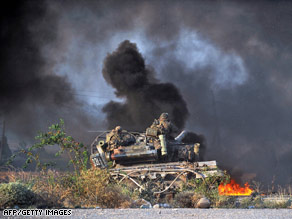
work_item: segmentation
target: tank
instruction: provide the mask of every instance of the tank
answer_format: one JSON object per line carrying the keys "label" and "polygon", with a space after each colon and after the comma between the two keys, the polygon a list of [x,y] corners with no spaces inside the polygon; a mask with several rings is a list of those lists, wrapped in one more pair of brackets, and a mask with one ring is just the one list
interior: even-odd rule
{"label": "tank", "polygon": [[126,140],[110,146],[111,139],[109,139],[110,131],[106,131],[97,136],[91,145],[91,156],[90,158],[93,168],[108,168],[111,175],[120,182],[126,180],[131,182],[141,190],[147,190],[151,183],[155,194],[160,194],[165,193],[177,188],[181,183],[187,180],[199,178],[203,180],[207,177],[216,175],[223,176],[222,171],[217,168],[217,163],[215,160],[209,161],[200,161],[200,143],[188,144],[181,142],[187,132],[183,131],[175,138],[169,138],[165,135],[158,135],[155,129],[148,128],[145,133],[135,132],[121,132],[121,139],[126,136]]}

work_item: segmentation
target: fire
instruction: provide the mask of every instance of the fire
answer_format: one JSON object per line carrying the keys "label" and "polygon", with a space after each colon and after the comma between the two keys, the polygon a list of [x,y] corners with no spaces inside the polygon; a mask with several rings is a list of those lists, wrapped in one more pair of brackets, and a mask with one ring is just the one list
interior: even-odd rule
{"label": "fire", "polygon": [[244,184],[244,187],[239,187],[241,186],[234,181],[236,180],[231,179],[230,183],[229,183],[225,185],[222,183],[219,185],[218,190],[220,195],[237,196],[245,196],[252,195],[250,194],[254,191],[249,187],[249,184],[247,183]]}

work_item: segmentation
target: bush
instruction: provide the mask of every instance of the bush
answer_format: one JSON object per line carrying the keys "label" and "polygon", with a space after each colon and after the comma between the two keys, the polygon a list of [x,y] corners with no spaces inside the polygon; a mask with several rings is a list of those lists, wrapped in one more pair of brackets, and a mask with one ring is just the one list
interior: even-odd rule
{"label": "bush", "polygon": [[220,177],[222,176],[210,176],[210,177],[203,179],[205,180],[200,179],[196,179],[195,186],[195,193],[200,194],[203,196],[204,196],[210,200],[212,204],[213,203],[217,203],[215,202],[218,201],[219,197],[218,187],[221,182],[225,180],[229,176]]}
{"label": "bush", "polygon": [[[89,159],[87,148],[83,144],[76,141],[70,136],[66,135],[64,121],[61,119],[59,123],[50,126],[48,132],[42,132],[35,138],[39,141],[30,147],[22,150],[17,154],[11,157],[10,162],[19,154],[25,154],[27,157],[24,167],[26,167],[33,162],[36,162],[36,166],[41,172],[28,182],[32,185],[32,190],[37,194],[38,202],[43,207],[69,207],[71,208],[79,206],[89,207],[96,206],[114,208],[124,206],[129,206],[131,201],[123,191],[126,190],[119,186],[115,185],[115,183],[111,181],[109,173],[105,170],[91,169],[87,171],[88,157]],[[44,163],[40,158],[39,150],[42,150],[47,147],[53,146],[58,145],[61,149],[56,153],[56,157],[66,152],[70,159],[69,164],[72,164],[74,168],[74,172],[72,173],[67,172],[63,173],[48,170],[48,167],[52,167],[52,163]]]}
{"label": "bush", "polygon": [[74,179],[74,175],[71,173],[64,173],[60,174],[59,172],[54,171],[50,171],[46,172],[43,172],[33,180],[32,185],[33,183],[32,189],[40,198],[41,202],[40,205],[46,208],[56,207],[74,207],[73,203],[69,206],[67,205],[65,206],[63,204],[63,200],[64,202],[66,198],[67,200],[67,204],[68,202],[72,203],[72,198],[70,197],[75,184]]}
{"label": "bush", "polygon": [[287,208],[289,207],[291,203],[288,201],[275,202],[271,201],[264,201],[263,203],[263,207],[266,208]]}
{"label": "bush", "polygon": [[237,205],[237,198],[234,196],[218,196],[218,198],[216,202],[215,203],[215,207],[222,208],[235,208]]}
{"label": "bush", "polygon": [[40,160],[41,156],[40,152],[46,148],[57,145],[61,148],[54,156],[59,156],[64,153],[66,153],[70,159],[68,163],[73,165],[76,175],[82,170],[86,170],[87,168],[89,156],[86,146],[81,143],[77,142],[74,138],[66,134],[64,120],[60,118],[60,122],[49,127],[47,132],[41,132],[35,138],[38,142],[26,149],[24,148],[9,158],[7,164],[11,164],[15,158],[19,155],[26,155],[26,161],[22,168],[27,168],[29,164],[35,162],[37,170],[46,170],[50,167],[56,165],[52,162],[47,163]]}
{"label": "bush", "polygon": [[29,189],[23,184],[17,182],[14,182],[10,183],[0,184],[0,208],[11,208],[15,206],[16,205],[21,207],[24,206],[29,206],[35,203],[36,197],[35,193],[33,192]]}
{"label": "bush", "polygon": [[253,197],[247,197],[243,198],[240,202],[240,208],[249,208],[250,206],[254,206]]}
{"label": "bush", "polygon": [[82,171],[78,180],[78,190],[80,191],[75,191],[75,194],[79,192],[80,196],[79,198],[83,201],[85,205],[89,206],[94,205],[98,205],[102,207],[114,208],[120,207],[126,203],[130,202],[130,198],[126,197],[128,196],[121,191],[123,191],[122,187],[113,184],[110,180],[110,175],[106,170],[91,169],[86,171]]}
{"label": "bush", "polygon": [[186,208],[190,208],[194,207],[193,201],[192,201],[194,194],[194,192],[192,191],[184,191],[182,192],[181,192],[175,195],[174,199],[174,203],[173,203],[175,207]]}
{"label": "bush", "polygon": [[260,196],[256,196],[254,197],[249,197],[243,198],[240,202],[240,206],[238,207],[243,208],[249,208],[250,206],[254,206],[256,208],[264,208],[264,203],[261,197]]}
{"label": "bush", "polygon": [[92,207],[97,206],[111,208],[125,207],[130,206],[131,201],[124,192],[123,188],[117,185],[115,185],[111,182],[109,173],[105,170],[91,169],[90,170],[82,171],[77,175],[70,173],[61,174],[57,172],[50,172],[36,179],[34,183],[33,189],[43,200],[47,200],[45,204],[49,206],[74,208],[75,207]]}

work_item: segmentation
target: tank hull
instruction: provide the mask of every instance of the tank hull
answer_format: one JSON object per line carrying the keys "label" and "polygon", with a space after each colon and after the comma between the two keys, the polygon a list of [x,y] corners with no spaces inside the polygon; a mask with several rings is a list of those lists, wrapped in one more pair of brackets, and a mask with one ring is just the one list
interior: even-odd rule
{"label": "tank hull", "polygon": [[145,133],[131,133],[135,138],[136,140],[135,144],[127,146],[118,146],[111,150],[107,150],[107,146],[105,144],[102,136],[98,136],[92,144],[91,164],[95,168],[108,168],[108,162],[112,162],[111,168],[109,170],[111,176],[120,182],[128,180],[141,190],[146,190],[145,183],[147,184],[155,182],[158,189],[154,193],[159,195],[177,187],[178,182],[185,181],[191,178],[204,179],[211,176],[223,176],[223,172],[217,168],[217,161],[200,161],[199,150],[199,143],[189,144],[184,144],[177,140],[167,140],[160,138],[164,140],[163,144],[165,148],[158,144],[156,139],[149,138]]}

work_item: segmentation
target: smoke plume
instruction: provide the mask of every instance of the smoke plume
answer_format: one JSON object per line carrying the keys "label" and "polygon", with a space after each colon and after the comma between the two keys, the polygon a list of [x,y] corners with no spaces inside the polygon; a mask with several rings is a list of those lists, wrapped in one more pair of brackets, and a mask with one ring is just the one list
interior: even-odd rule
{"label": "smoke plume", "polygon": [[[119,124],[130,130],[144,130],[162,111],[170,111],[175,124],[204,135],[208,146],[205,156],[207,160],[215,159],[223,169],[228,169],[232,175],[237,174],[244,180],[249,179],[242,173],[247,173],[256,180],[269,184],[275,176],[276,183],[291,183],[292,171],[292,133],[292,100],[292,49],[291,45],[292,33],[292,2],[288,1],[171,1],[65,1],[53,1],[35,4],[31,1],[8,8],[1,8],[1,64],[0,111],[8,116],[13,123],[9,123],[18,134],[29,132],[56,117],[67,115],[65,119],[75,118],[72,127],[80,130],[87,129],[95,117],[101,120],[105,117],[109,127]],[[105,114],[97,113],[93,116],[87,103],[94,101],[86,96],[80,101],[71,92],[97,90],[97,95],[105,99],[96,99],[96,104],[104,105]],[[59,87],[70,90],[69,92],[59,91]],[[122,41],[117,50],[107,56],[107,52],[113,52]],[[132,42],[122,42],[127,39]],[[133,43],[139,48],[139,53]]]}
{"label": "smoke plume", "polygon": [[112,87],[116,89],[116,94],[118,97],[125,98],[123,103],[114,102],[112,101],[105,105],[102,111],[106,113],[109,129],[118,124],[122,125],[124,128],[139,131],[144,131],[146,127],[151,125],[153,119],[158,117],[163,112],[168,112],[171,119],[176,126],[180,129],[184,127],[188,113],[186,104],[178,90],[172,83],[159,83],[154,77],[154,73],[145,66],[145,62],[138,50],[136,44],[130,42],[126,40],[120,44],[116,51],[106,57],[102,73],[105,79]]}
{"label": "smoke plume", "polygon": [[13,1],[1,8],[1,39],[0,37],[1,49],[0,78],[0,114],[1,118],[6,120],[8,135],[13,136],[21,141],[33,142],[34,136],[37,135],[37,131],[44,130],[53,123],[58,122],[59,118],[64,118],[66,124],[70,132],[75,134],[79,139],[86,140],[82,135],[89,129],[95,127],[97,120],[84,109],[89,106],[83,101],[75,99],[74,90],[66,77],[55,75],[52,67],[48,66],[44,57],[41,51],[41,45],[48,45],[55,40],[56,33],[52,30],[56,24],[56,20],[52,19],[48,21],[42,20],[46,14],[46,4],[39,2],[28,1],[14,2]]}

